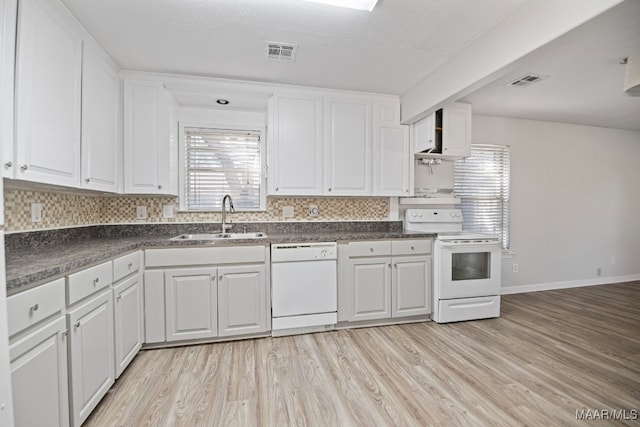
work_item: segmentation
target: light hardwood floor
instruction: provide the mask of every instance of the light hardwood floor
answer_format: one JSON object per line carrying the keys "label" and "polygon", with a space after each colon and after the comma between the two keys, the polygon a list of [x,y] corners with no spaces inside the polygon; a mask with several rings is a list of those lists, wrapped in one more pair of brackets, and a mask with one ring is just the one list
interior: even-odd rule
{"label": "light hardwood floor", "polygon": [[[441,325],[430,322],[404,325],[336,331],[299,336],[248,340],[141,352],[86,422],[86,426],[359,426],[502,425],[507,426],[610,425],[611,421],[576,421],[576,410],[625,410],[629,419],[633,410],[640,410],[640,281],[631,283],[503,296],[501,318]],[[616,425],[639,425],[639,420],[621,420]]]}

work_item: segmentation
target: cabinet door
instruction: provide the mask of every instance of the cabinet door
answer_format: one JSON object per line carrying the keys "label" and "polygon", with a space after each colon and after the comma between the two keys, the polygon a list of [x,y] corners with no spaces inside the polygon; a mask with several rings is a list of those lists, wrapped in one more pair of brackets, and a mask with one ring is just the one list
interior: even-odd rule
{"label": "cabinet door", "polygon": [[82,184],[83,188],[114,192],[118,191],[118,164],[119,160],[118,125],[119,78],[116,69],[89,44],[85,44],[83,58],[82,95]]}
{"label": "cabinet door", "polygon": [[471,133],[471,105],[462,103],[454,103],[449,106],[443,108],[443,136],[442,145],[443,143],[442,153],[444,156],[457,157],[467,157],[470,155]]}
{"label": "cabinet door", "polygon": [[11,372],[11,379],[15,424],[17,426],[69,426],[66,329],[64,316],[59,318],[29,333],[10,345]]}
{"label": "cabinet door", "polygon": [[267,330],[267,289],[264,264],[253,266],[223,267],[218,268],[218,302],[219,336],[228,336],[263,332]]}
{"label": "cabinet door", "polygon": [[435,149],[436,145],[435,134],[435,113],[417,122],[412,125],[413,133],[413,140],[414,152],[417,153]]}
{"label": "cabinet door", "polygon": [[346,284],[349,288],[352,308],[352,312],[347,315],[349,321],[354,321],[378,319],[391,317],[391,277],[390,268],[391,260],[388,258],[365,258],[361,259],[350,259],[348,269],[345,279]]}
{"label": "cabinet door", "polygon": [[2,102],[0,102],[0,137],[2,153],[2,176],[9,178],[14,178],[14,161],[14,86],[15,56],[17,5],[17,0],[2,0],[0,3],[0,93],[2,93]]}
{"label": "cabinet door", "polygon": [[431,257],[415,256],[393,258],[392,289],[392,317],[398,317],[422,315],[431,313]]}
{"label": "cabinet door", "polygon": [[322,98],[318,96],[286,96],[278,95],[270,100],[270,121],[272,130],[269,153],[268,186],[269,194],[276,195],[322,195]]}
{"label": "cabinet door", "polygon": [[140,350],[143,339],[143,309],[141,276],[139,274],[125,280],[121,283],[113,288],[114,298],[115,354],[115,376],[117,379],[120,375]]}
{"label": "cabinet door", "polygon": [[166,337],[165,290],[165,276],[163,270],[152,270],[144,272],[144,343],[151,343],[166,342]]}
{"label": "cabinet door", "polygon": [[371,195],[371,102],[359,100],[339,99],[326,98],[324,104],[324,163],[324,186],[326,195]]}
{"label": "cabinet door", "polygon": [[47,0],[23,0],[19,6],[16,76],[16,164],[16,178],[53,184],[78,187],[80,183],[81,79],[82,40],[75,22],[59,2]]}
{"label": "cabinet door", "polygon": [[72,425],[79,426],[84,421],[106,393],[114,382],[114,340],[113,317],[113,298],[111,288],[81,306],[72,310],[68,314],[70,337],[70,358],[71,398]]}
{"label": "cabinet door", "polygon": [[373,176],[374,182],[374,186],[373,195],[380,196],[408,196],[410,193],[410,169],[412,158],[409,147],[408,127],[403,126],[398,126],[394,127],[383,127],[378,129],[375,141],[373,154],[374,170]]}
{"label": "cabinet door", "polygon": [[150,81],[125,80],[124,85],[124,187],[125,193],[140,194],[175,194],[177,187],[176,181],[177,177],[177,152],[172,154],[172,150],[177,148],[170,132],[173,128],[172,118],[173,99],[160,82]]}
{"label": "cabinet door", "polygon": [[165,271],[166,309],[166,341],[171,341],[217,337],[217,268],[186,268]]}

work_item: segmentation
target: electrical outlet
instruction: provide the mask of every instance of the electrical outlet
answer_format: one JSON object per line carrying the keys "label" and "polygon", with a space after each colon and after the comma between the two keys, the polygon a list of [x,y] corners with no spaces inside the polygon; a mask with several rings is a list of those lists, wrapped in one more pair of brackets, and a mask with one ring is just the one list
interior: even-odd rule
{"label": "electrical outlet", "polygon": [[293,218],[294,216],[294,207],[292,206],[284,206],[282,209],[282,216],[285,218]]}
{"label": "electrical outlet", "polygon": [[34,223],[43,221],[42,220],[42,204],[40,203],[32,203],[31,206],[31,219]]}
{"label": "electrical outlet", "polygon": [[172,205],[163,205],[163,218],[168,219],[173,218],[174,216],[174,206]]}
{"label": "electrical outlet", "polygon": [[140,220],[144,220],[147,219],[147,210],[146,206],[137,206],[136,211],[136,219]]}
{"label": "electrical outlet", "polygon": [[512,272],[514,273],[518,273],[519,271],[519,265],[516,263],[515,262],[512,266]]}
{"label": "electrical outlet", "polygon": [[309,216],[313,217],[317,217],[319,213],[319,210],[317,205],[310,205],[309,208]]}

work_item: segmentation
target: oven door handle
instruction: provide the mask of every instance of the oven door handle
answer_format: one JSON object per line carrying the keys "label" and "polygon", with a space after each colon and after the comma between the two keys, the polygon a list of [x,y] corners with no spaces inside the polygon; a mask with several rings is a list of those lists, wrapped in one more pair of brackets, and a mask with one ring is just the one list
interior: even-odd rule
{"label": "oven door handle", "polygon": [[458,242],[452,242],[440,241],[439,243],[441,247],[448,247],[446,248],[455,247],[479,247],[494,246],[499,247],[500,241],[486,241],[476,242],[472,241]]}

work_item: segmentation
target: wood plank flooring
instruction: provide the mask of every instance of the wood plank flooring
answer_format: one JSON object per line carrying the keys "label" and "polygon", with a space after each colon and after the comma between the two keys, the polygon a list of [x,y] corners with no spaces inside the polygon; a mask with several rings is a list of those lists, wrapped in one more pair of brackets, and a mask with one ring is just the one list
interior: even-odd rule
{"label": "wood plank flooring", "polygon": [[[338,331],[281,338],[266,338],[141,352],[84,424],[88,426],[373,426],[532,425],[611,425],[612,420],[576,420],[576,410],[626,410],[626,418],[633,418],[633,410],[640,411],[640,281],[620,284],[503,296],[501,318],[441,325],[432,322]],[[640,425],[640,420],[616,420],[615,425]]]}

